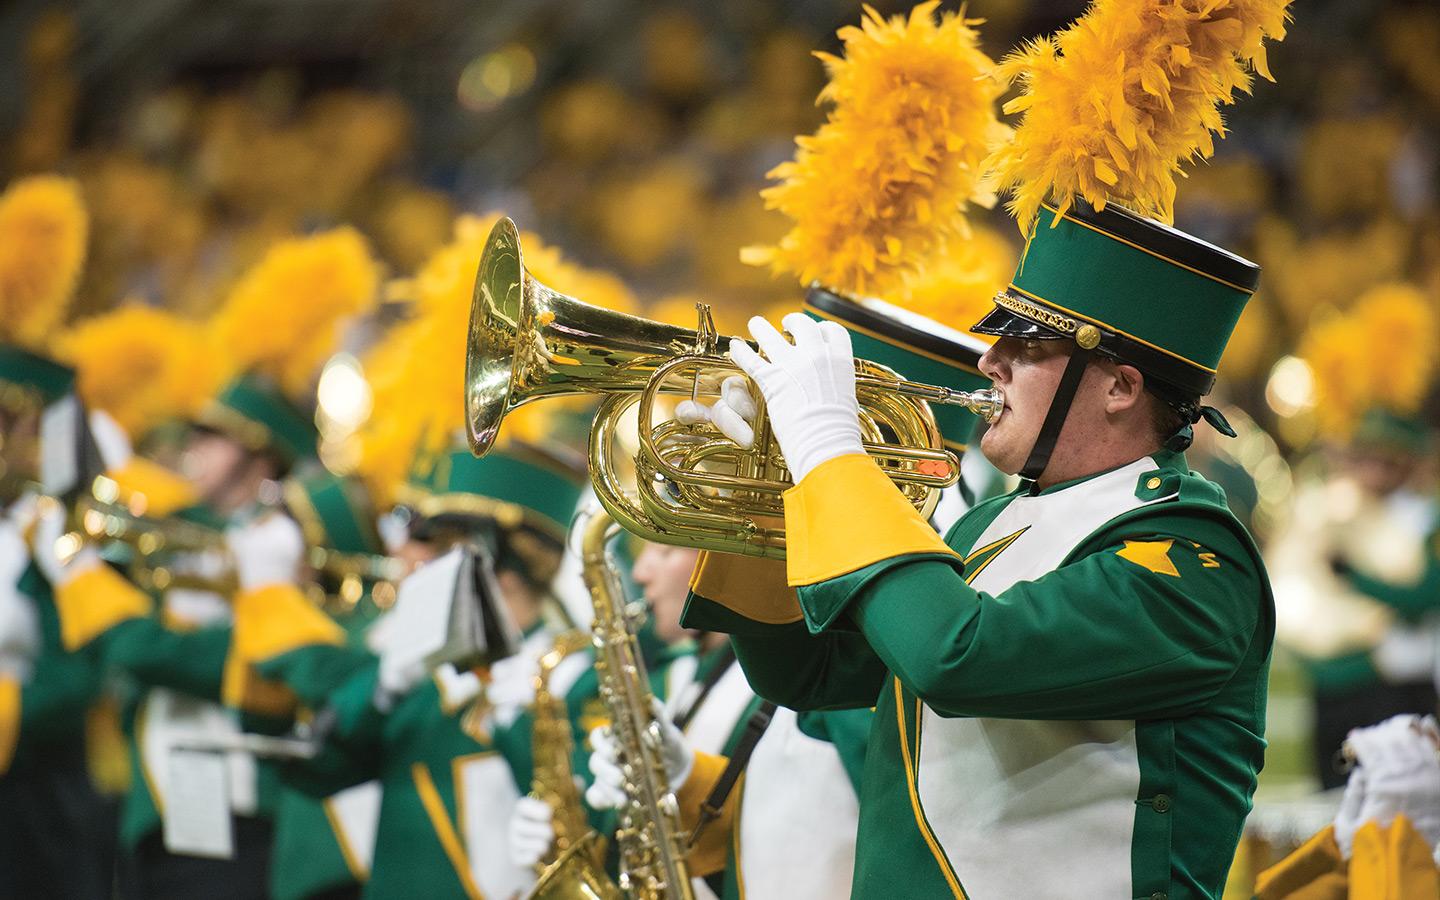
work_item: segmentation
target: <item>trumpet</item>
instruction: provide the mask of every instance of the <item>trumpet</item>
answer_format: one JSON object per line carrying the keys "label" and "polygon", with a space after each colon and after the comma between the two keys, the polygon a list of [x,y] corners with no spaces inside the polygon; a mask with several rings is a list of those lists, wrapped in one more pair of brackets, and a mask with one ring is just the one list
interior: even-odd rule
{"label": "trumpet", "polygon": [[[762,408],[752,449],[741,449],[707,423],[685,425],[663,415],[667,400],[717,395],[721,379],[741,372],[723,353],[708,305],[697,304],[697,328],[689,329],[595,307],[556,291],[533,278],[525,268],[517,227],[503,217],[490,232],[478,269],[469,320],[465,384],[467,438],[473,454],[483,456],[491,446],[507,412],[525,403],[548,397],[594,395],[603,398],[590,436],[590,473],[602,506],[624,528],[651,541],[768,558],[785,557],[782,493],[793,485]],[[989,422],[1000,416],[1004,398],[994,389],[970,392],[907,381],[877,363],[857,359],[857,394],[864,447],[912,504],[928,518],[944,488],[959,479],[959,459],[945,448],[929,403],[961,405]],[[621,459],[619,438],[631,416],[638,416],[638,446],[632,459]]]}

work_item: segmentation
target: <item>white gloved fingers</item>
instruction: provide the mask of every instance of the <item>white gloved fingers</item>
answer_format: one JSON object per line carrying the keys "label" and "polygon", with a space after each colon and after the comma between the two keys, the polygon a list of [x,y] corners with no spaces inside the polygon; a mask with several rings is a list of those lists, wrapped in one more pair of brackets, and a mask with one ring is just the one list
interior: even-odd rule
{"label": "white gloved fingers", "polygon": [[784,316],[781,321],[782,327],[789,332],[794,341],[794,345],[799,349],[806,350],[824,345],[826,342],[818,323],[813,319],[801,312],[792,312]]}
{"label": "white gloved fingers", "polygon": [[627,798],[624,790],[625,778],[618,759],[618,749],[608,732],[603,728],[592,731],[591,742],[594,750],[587,761],[594,781],[584,794],[588,804],[595,809],[615,809],[625,804]]}
{"label": "white gloved fingers", "polygon": [[751,392],[750,381],[743,375],[733,375],[726,378],[722,383],[720,388],[721,400],[726,406],[741,417],[748,423],[754,423],[758,412],[758,408]]}
{"label": "white gloved fingers", "polygon": [[[795,352],[794,346],[767,320],[759,315],[749,319],[748,328],[753,338],[770,361],[778,363],[789,355]],[[734,348],[734,341],[732,341],[732,352]]]}
{"label": "white gloved fingers", "polygon": [[694,766],[695,752],[684,735],[667,714],[663,703],[656,697],[652,696],[651,711],[662,737],[662,753],[670,788],[677,791],[687,779]]}
{"label": "white gloved fingers", "polygon": [[731,340],[729,347],[729,355],[732,361],[747,374],[753,378],[759,378],[761,374],[769,369],[773,364],[765,360],[746,341],[736,338]]}
{"label": "white gloved fingers", "polygon": [[118,470],[129,463],[133,455],[130,439],[122,426],[108,414],[100,410],[90,410],[88,416],[88,422],[92,438],[99,452],[103,466],[107,472]]}
{"label": "white gloved fingers", "polygon": [[852,357],[854,355],[851,335],[848,329],[836,322],[826,320],[818,323],[820,333],[825,343],[836,351]]}
{"label": "white gloved fingers", "polygon": [[1334,830],[1335,838],[1343,857],[1349,859],[1352,853],[1355,835],[1363,821],[1362,810],[1366,804],[1366,785],[1364,769],[1356,768],[1351,773],[1345,787],[1341,802],[1334,821]]}
{"label": "white gloved fingers", "polygon": [[293,583],[299,580],[299,571],[305,548],[303,535],[298,525],[288,516],[278,513],[271,513],[254,522],[226,530],[226,542],[235,560],[236,574],[241,590],[251,590],[278,583]]}
{"label": "white gloved fingers", "polygon": [[711,421],[712,417],[710,407],[698,401],[686,399],[680,402],[675,408],[674,415],[676,420],[685,425],[692,425],[705,423]]}
{"label": "white gloved fingers", "polygon": [[729,439],[742,449],[747,449],[754,445],[754,431],[752,427],[745,419],[726,403],[722,401],[715,406],[712,411],[712,420],[714,425]]}
{"label": "white gloved fingers", "polygon": [[516,802],[509,825],[509,845],[512,862],[521,867],[534,866],[546,855],[554,841],[553,812],[548,804],[532,796],[523,796]]}

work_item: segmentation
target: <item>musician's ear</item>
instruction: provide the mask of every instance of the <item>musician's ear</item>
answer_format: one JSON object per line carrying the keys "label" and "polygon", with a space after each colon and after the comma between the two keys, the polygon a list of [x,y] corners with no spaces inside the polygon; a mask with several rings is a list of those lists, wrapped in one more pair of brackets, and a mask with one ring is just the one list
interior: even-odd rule
{"label": "musician's ear", "polygon": [[1102,367],[1106,375],[1105,385],[1105,409],[1107,413],[1117,414],[1133,408],[1140,403],[1144,390],[1144,376],[1136,367],[1123,363],[1107,360]]}

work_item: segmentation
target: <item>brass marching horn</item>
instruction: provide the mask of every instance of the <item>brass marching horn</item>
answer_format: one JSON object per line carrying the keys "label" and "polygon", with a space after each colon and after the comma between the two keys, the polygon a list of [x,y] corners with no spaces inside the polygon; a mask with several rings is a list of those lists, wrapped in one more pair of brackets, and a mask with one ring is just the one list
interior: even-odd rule
{"label": "brass marching horn", "polygon": [[[763,413],[756,419],[754,448],[741,449],[708,424],[685,425],[669,418],[654,420],[660,395],[678,399],[717,395],[721,378],[741,372],[722,352],[708,306],[697,304],[698,328],[687,329],[592,306],[547,287],[525,269],[516,225],[502,217],[489,234],[476,278],[469,321],[465,384],[467,435],[472,452],[482,457],[492,444],[506,414],[519,405],[546,397],[591,394],[604,398],[591,431],[590,472],[599,499],[611,516],[628,530],[652,541],[755,556],[784,558],[783,493],[792,483]],[[928,403],[960,404],[990,422],[997,418],[1004,402],[997,390],[966,392],[905,381],[880,364],[857,359],[857,389],[864,446],[917,509],[928,516],[938,499],[938,490],[957,481],[958,457],[945,448]],[[639,424],[633,483],[618,462],[615,438],[631,410],[638,411]]]}

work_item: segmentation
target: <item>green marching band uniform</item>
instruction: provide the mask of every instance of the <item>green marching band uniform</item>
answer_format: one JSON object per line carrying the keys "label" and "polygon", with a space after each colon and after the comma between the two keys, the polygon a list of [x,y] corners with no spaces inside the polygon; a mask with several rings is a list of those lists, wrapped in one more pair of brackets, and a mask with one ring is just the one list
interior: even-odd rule
{"label": "green marching band uniform", "polygon": [[[531,787],[530,716],[523,701],[534,668],[523,663],[551,649],[557,630],[539,623],[527,630],[516,657],[495,663],[486,671],[459,671],[448,663],[406,690],[392,693],[381,686],[380,668],[389,636],[384,616],[370,632],[369,646],[352,675],[328,693],[329,713],[335,723],[318,758],[286,767],[286,783],[318,796],[373,778],[381,784],[381,801],[373,846],[375,852],[363,896],[379,898],[411,897],[422,883],[426,896],[464,898],[509,896],[533,883],[534,873],[516,866],[510,859],[506,831],[514,802]],[[497,569],[509,569],[541,586],[550,580],[564,545],[564,532],[581,493],[581,478],[544,454],[512,444],[479,461],[464,450],[449,451],[418,465],[402,502],[412,512],[412,537],[429,541],[478,540],[492,552]],[[569,656],[552,674],[551,689],[564,694],[576,742],[577,772],[583,772],[583,737],[601,719],[597,686],[588,651]]]}
{"label": "green marching band uniform", "polygon": [[[1098,896],[1156,898],[1220,895],[1263,760],[1266,681],[1275,621],[1267,578],[1255,544],[1226,507],[1222,492],[1186,467],[1187,423],[1161,451],[1114,469],[1039,490],[1032,480],[1043,468],[1059,425],[1042,433],[1016,491],[977,505],[940,539],[866,456],[844,455],[822,464],[786,495],[787,571],[708,553],[698,565],[685,619],[691,627],[729,631],[753,687],[764,697],[800,710],[875,707],[861,790],[854,897]],[[1223,418],[1197,401],[1210,389],[1224,344],[1258,280],[1258,267],[1173,229],[1110,207],[1099,211],[1080,205],[1056,221],[1053,208],[1041,213],[1015,277],[976,331],[1030,339],[1066,341],[1071,356],[1049,418],[1067,413],[1066,381],[1076,381],[1096,352],[1136,366],[1186,423],[1204,419],[1227,432]]]}
{"label": "green marching band uniform", "polygon": [[[285,502],[304,533],[310,567],[321,591],[323,608],[345,631],[346,654],[305,652],[303,648],[256,662],[256,669],[263,678],[303,686],[305,704],[313,710],[323,707],[326,693],[361,668],[368,626],[380,615],[379,601],[394,602],[394,573],[377,531],[374,507],[360,482],[317,470],[285,480]],[[283,782],[284,767],[276,814],[270,892],[276,900],[294,900],[357,888],[369,877],[381,796],[380,784],[372,779],[348,786],[320,799]]]}
{"label": "green marching band uniform", "polygon": [[[6,626],[0,650],[0,810],[0,895],[36,897],[55,890],[70,896],[100,896],[109,888],[112,815],[91,783],[86,761],[86,716],[100,694],[102,669],[95,653],[74,653],[66,649],[54,589],[29,555],[29,539],[16,502],[0,518],[4,539],[0,552],[0,614]],[[0,403],[6,415],[40,413],[51,421],[69,416],[75,425],[84,416],[73,393],[74,371],[49,359],[10,345],[0,345]],[[76,459],[82,448],[74,432],[56,434],[41,425],[40,448],[45,457]],[[47,485],[58,495],[74,485]]]}
{"label": "green marching band uniform", "polygon": [[[868,707],[840,710],[792,709],[765,704],[769,719],[714,830],[730,837],[715,851],[697,854],[691,870],[705,872],[723,863],[723,868],[710,882],[726,900],[843,896],[848,890],[854,861],[859,789],[873,713]],[[850,332],[857,356],[889,367],[907,379],[973,390],[989,385],[976,366],[985,344],[936,322],[873,298],[855,298],[813,286],[806,295],[805,312],[813,318],[838,322]],[[679,794],[683,813],[695,817],[749,725],[757,722],[763,701],[754,697],[737,663],[706,696],[702,709],[690,716],[685,732],[702,760]],[[963,455],[979,422],[973,414],[959,407],[937,407],[933,410],[946,447]],[[705,666],[734,660],[727,647],[702,661],[696,679],[706,681]],[[957,490],[949,505],[955,516],[969,506],[973,494]],[[718,739],[705,733],[712,719],[733,720],[733,726]],[[727,710],[735,695],[749,699],[738,717]],[[796,855],[793,842],[803,834],[806,852]]]}

